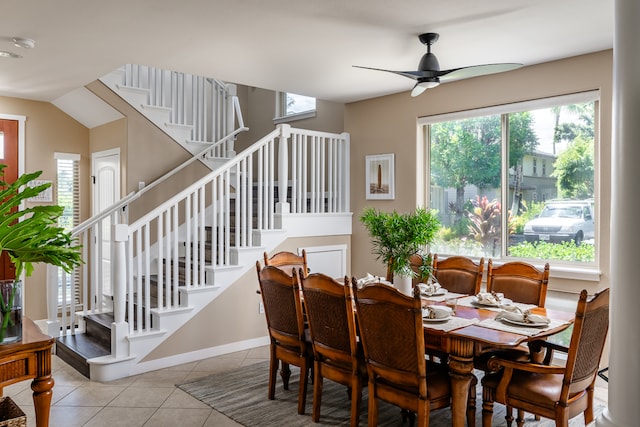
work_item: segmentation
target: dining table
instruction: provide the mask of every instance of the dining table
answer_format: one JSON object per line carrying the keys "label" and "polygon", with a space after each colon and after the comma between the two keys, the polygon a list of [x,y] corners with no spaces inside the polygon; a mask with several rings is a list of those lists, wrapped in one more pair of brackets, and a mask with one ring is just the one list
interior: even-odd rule
{"label": "dining table", "polygon": [[50,408],[53,392],[54,380],[51,374],[51,367],[52,349],[56,339],[42,333],[33,321],[26,317],[22,317],[22,338],[14,342],[0,345],[0,396],[2,396],[3,387],[25,380],[32,379],[31,386],[33,393],[33,398],[35,414],[35,427],[47,427],[49,423]]}
{"label": "dining table", "polygon": [[[545,339],[568,328],[574,320],[574,313],[554,310],[508,301],[508,304],[501,304],[493,306],[480,304],[476,296],[449,293],[444,295],[423,296],[423,307],[442,305],[454,306],[454,315],[444,319],[423,319],[426,351],[432,350],[448,354],[451,379],[452,395],[451,409],[452,413],[452,427],[464,427],[466,420],[466,407],[474,369],[474,358],[489,349],[503,349],[514,348],[529,342]],[[496,315],[508,307],[514,307],[532,314],[544,316],[549,319],[549,324],[541,326],[532,326],[496,319]]]}

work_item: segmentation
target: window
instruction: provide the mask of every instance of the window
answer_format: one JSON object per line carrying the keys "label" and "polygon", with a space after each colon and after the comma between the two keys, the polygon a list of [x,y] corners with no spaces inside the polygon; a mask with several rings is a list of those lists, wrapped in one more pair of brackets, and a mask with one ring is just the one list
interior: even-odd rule
{"label": "window", "polygon": [[[63,214],[59,218],[59,226],[70,232],[80,221],[79,188],[79,164],[80,156],[75,154],[63,153],[55,153],[57,168],[56,191],[57,198],[56,203],[64,208]],[[66,281],[66,285],[67,295],[65,295],[64,301],[70,301],[71,283],[72,278],[76,284],[79,283],[79,269],[75,270],[72,277],[60,269],[58,269],[59,297],[59,302],[63,302],[62,285]],[[79,303],[79,287],[75,287],[75,297],[76,303]]]}
{"label": "window", "polygon": [[288,92],[278,92],[276,110],[277,117],[273,120],[276,124],[294,120],[298,120],[313,117],[316,115],[316,98],[296,94]]}
{"label": "window", "polygon": [[[597,242],[597,222],[594,150],[596,143],[598,92],[584,93],[434,117],[421,118],[419,124],[423,125],[427,152],[429,207],[438,210],[442,228],[431,251],[446,254],[456,254],[479,257],[554,260],[579,265],[595,265]],[[552,208],[580,214],[568,216],[555,215],[545,218],[540,214]],[[538,175],[538,164],[542,164],[542,174]]]}

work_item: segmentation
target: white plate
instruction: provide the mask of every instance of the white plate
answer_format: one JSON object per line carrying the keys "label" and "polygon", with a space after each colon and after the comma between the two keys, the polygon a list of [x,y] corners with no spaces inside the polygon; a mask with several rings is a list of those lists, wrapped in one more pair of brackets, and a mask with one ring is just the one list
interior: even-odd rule
{"label": "white plate", "polygon": [[449,291],[445,290],[447,289],[441,288],[436,291],[437,292],[432,293],[428,293],[423,291],[421,291],[421,296],[429,297],[436,296],[440,296],[444,295]]}
{"label": "white plate", "polygon": [[520,326],[531,327],[540,327],[547,326],[550,324],[547,322],[528,322],[512,320],[507,318],[503,318],[499,320],[502,320],[508,323]]}
{"label": "white plate", "polygon": [[501,303],[491,304],[478,301],[477,297],[474,297],[471,302],[475,305],[489,307],[494,307],[507,306],[512,304],[512,300],[511,300],[507,298],[502,298],[500,302]]}
{"label": "white plate", "polygon": [[442,318],[431,318],[423,317],[423,322],[433,323],[434,322],[442,322],[450,320],[453,316],[449,315],[451,316],[449,316]]}

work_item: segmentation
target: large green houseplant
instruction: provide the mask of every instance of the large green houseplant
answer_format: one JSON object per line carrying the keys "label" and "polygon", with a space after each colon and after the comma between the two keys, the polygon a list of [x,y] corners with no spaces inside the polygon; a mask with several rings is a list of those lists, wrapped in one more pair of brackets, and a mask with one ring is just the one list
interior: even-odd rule
{"label": "large green houseplant", "polygon": [[401,214],[395,211],[391,212],[385,212],[366,207],[360,219],[372,238],[372,253],[376,255],[378,260],[382,260],[394,275],[405,277],[411,277],[415,275],[410,264],[411,255],[422,254],[426,246],[431,243],[440,227],[440,222],[436,215],[433,211],[422,208],[418,208],[413,212]]}
{"label": "large green houseplant", "polygon": [[58,226],[58,219],[63,213],[63,207],[55,205],[39,205],[20,210],[20,204],[29,198],[36,196],[49,187],[51,183],[39,185],[29,185],[41,175],[41,171],[21,175],[17,180],[11,183],[5,182],[4,173],[5,165],[0,164],[0,255],[6,252],[15,269],[15,279],[2,281],[2,292],[0,292],[0,343],[4,342],[7,329],[21,320],[19,311],[12,316],[11,312],[19,301],[21,285],[20,279],[23,273],[29,277],[33,270],[33,263],[41,262],[60,267],[69,273],[73,271],[74,266],[82,264],[80,246],[74,245],[69,232]]}

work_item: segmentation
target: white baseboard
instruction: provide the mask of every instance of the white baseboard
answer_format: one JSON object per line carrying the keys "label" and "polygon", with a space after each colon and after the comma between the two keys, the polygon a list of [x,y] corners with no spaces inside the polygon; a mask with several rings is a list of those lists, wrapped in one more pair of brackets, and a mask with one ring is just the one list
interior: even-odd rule
{"label": "white baseboard", "polygon": [[146,362],[139,363],[134,366],[130,375],[134,375],[142,373],[197,361],[209,358],[241,351],[268,345],[270,341],[268,336],[212,347],[191,352],[167,357]]}

